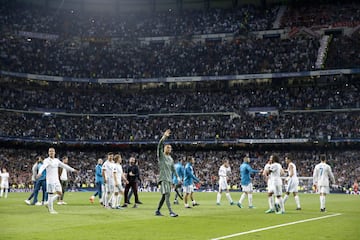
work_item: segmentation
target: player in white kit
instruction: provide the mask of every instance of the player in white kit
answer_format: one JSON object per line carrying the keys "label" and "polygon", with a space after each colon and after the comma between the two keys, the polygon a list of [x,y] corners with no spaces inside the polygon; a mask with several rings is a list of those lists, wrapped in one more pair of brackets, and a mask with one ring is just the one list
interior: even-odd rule
{"label": "player in white kit", "polygon": [[54,201],[60,197],[62,193],[62,189],[61,184],[59,178],[59,173],[58,168],[60,167],[72,172],[78,172],[77,170],[62,162],[57,158],[55,158],[55,149],[51,147],[48,151],[49,156],[45,160],[44,158],[43,164],[40,168],[37,175],[37,178],[41,177],[43,171],[46,170],[46,181],[47,187],[46,187],[48,194],[48,208],[50,213],[52,214],[56,214],[58,213],[53,209]]}
{"label": "player in white kit", "polygon": [[111,202],[114,195],[115,187],[115,173],[114,175],[115,169],[115,165],[113,160],[114,156],[115,155],[111,152],[110,151],[107,155],[107,160],[103,163],[102,168],[102,173],[105,187],[105,191],[103,194],[103,201],[102,201],[105,207],[108,208]]}
{"label": "player in white kit", "polygon": [[[275,206],[279,204],[280,210],[275,213],[280,214],[284,214],[285,212],[283,200],[281,194],[282,196],[282,182],[281,175],[284,175],[285,173],[282,167],[279,162],[279,157],[276,155],[271,155],[270,158],[272,163],[267,171],[271,179],[270,179],[272,186],[272,190],[271,188],[269,192],[269,196],[270,198],[273,194],[276,197],[275,202]],[[274,210],[270,209],[265,213],[270,213]]]}
{"label": "player in white kit", "polygon": [[270,167],[272,162],[271,159],[269,159],[264,167],[263,173],[262,174],[265,179],[265,180],[267,184],[268,198],[269,210],[265,211],[269,213],[275,212],[274,195],[273,197],[272,191],[273,193],[273,188],[270,174],[269,173]]}
{"label": "player in white kit", "polygon": [[286,180],[287,184],[286,188],[286,192],[283,201],[284,199],[284,205],[285,203],[289,197],[290,193],[293,193],[294,198],[297,206],[296,210],[301,210],[300,201],[298,194],[298,189],[299,181],[297,175],[297,170],[296,166],[292,161],[291,157],[289,155],[285,157],[285,160],[288,165],[287,172],[288,172],[288,176]]}
{"label": "player in white kit", "polygon": [[217,199],[216,204],[219,205],[220,205],[221,197],[222,192],[225,191],[226,193],[226,197],[231,205],[234,205],[234,203],[232,199],[229,191],[229,187],[227,182],[229,177],[231,173],[231,169],[230,167],[229,160],[227,159],[225,159],[223,163],[219,169],[218,173],[219,177],[219,189],[217,195]]}
{"label": "player in white kit", "polygon": [[313,174],[313,184],[316,191],[320,193],[320,210],[321,212],[325,212],[326,206],[325,207],[326,199],[326,194],[330,194],[330,185],[329,178],[333,184],[335,184],[335,180],[331,167],[326,163],[326,159],[325,155],[321,155],[320,158],[321,162],[315,166]]}
{"label": "player in white kit", "polygon": [[9,184],[9,174],[5,168],[4,169],[3,167],[2,172],[0,172],[0,183],[1,181],[0,188],[1,188],[0,193],[0,197],[2,197],[7,198],[8,194]]}
{"label": "player in white kit", "polygon": [[125,176],[123,172],[123,169],[121,164],[122,162],[122,158],[120,154],[116,154],[114,157],[115,165],[114,170],[115,176],[114,181],[115,179],[114,194],[115,195],[114,198],[112,200],[112,208],[121,209],[120,205],[121,199],[124,194],[124,188],[122,182],[128,183],[128,181]]}

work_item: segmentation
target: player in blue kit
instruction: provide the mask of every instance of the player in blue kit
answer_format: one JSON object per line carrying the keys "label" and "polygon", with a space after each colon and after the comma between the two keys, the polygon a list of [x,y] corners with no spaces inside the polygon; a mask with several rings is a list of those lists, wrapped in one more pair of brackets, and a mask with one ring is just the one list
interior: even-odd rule
{"label": "player in blue kit", "polygon": [[182,201],[183,197],[182,190],[182,182],[184,178],[184,173],[185,169],[183,163],[184,162],[182,158],[180,161],[179,161],[174,165],[175,169],[176,172],[180,179],[180,182],[178,179],[176,175],[177,174],[173,174],[173,179],[174,189],[176,193],[174,201],[174,204],[179,204],[178,199],[179,197]]}
{"label": "player in blue kit", "polygon": [[191,208],[188,203],[188,197],[190,196],[191,201],[193,206],[197,206],[199,205],[195,200],[193,196],[194,188],[194,182],[199,182],[200,180],[195,176],[193,168],[193,163],[194,165],[195,161],[194,157],[190,157],[189,156],[188,161],[185,167],[184,182],[184,186],[183,188],[185,193],[184,202],[185,208]]}
{"label": "player in blue kit", "polygon": [[258,173],[261,171],[259,170],[254,170],[250,165],[250,159],[248,156],[244,157],[243,162],[240,166],[240,171],[241,185],[243,193],[242,194],[237,204],[238,208],[242,208],[242,203],[246,196],[248,197],[248,203],[249,208],[254,208],[253,204],[252,203],[252,199],[253,185],[251,179],[251,174],[254,173]]}

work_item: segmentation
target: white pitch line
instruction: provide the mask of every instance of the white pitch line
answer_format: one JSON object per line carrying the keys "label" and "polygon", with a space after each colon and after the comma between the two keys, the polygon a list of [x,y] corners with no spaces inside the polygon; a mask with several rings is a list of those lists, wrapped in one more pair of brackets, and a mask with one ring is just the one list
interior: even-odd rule
{"label": "white pitch line", "polygon": [[217,240],[226,239],[242,235],[244,235],[252,233],[264,231],[268,230],[282,227],[286,226],[293,225],[306,222],[314,221],[323,219],[338,216],[342,214],[340,213],[335,213],[337,214],[328,215],[320,217],[307,219],[293,222],[277,225],[272,226],[258,229],[256,229],[244,232],[237,233],[229,235],[211,239],[212,240]]}

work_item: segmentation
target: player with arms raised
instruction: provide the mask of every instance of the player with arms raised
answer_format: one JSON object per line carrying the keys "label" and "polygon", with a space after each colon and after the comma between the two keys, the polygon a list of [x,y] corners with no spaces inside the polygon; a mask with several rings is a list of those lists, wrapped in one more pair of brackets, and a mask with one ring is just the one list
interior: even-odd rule
{"label": "player with arms raised", "polygon": [[51,147],[50,147],[48,151],[49,158],[48,156],[45,160],[44,158],[43,164],[40,168],[39,170],[36,178],[40,178],[42,174],[43,171],[46,170],[46,182],[47,186],[46,187],[48,194],[48,207],[50,214],[57,214],[53,207],[54,203],[54,201],[60,197],[62,193],[62,188],[60,182],[58,168],[60,167],[72,172],[77,172],[79,171],[62,162],[57,158],[55,158],[55,149]]}
{"label": "player with arms raised", "polygon": [[178,214],[172,211],[171,206],[170,200],[170,196],[172,181],[172,174],[175,174],[180,182],[180,179],[175,170],[173,158],[171,157],[172,147],[168,144],[164,145],[164,141],[169,137],[171,132],[168,128],[164,133],[158,144],[157,151],[157,155],[160,174],[159,179],[161,198],[159,202],[158,207],[155,213],[156,216],[163,216],[160,211],[165,201],[168,208],[171,217],[178,217]]}

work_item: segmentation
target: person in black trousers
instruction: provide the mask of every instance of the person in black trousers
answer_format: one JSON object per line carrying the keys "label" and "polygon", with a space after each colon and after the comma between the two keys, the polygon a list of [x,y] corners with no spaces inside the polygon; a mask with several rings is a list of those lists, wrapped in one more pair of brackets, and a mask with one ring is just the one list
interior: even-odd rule
{"label": "person in black trousers", "polygon": [[[131,200],[133,193],[132,189],[130,187],[128,195],[128,204],[131,204]],[[139,174],[137,179],[138,183],[137,181],[138,186],[141,186],[141,179],[140,177],[141,173],[139,168]],[[135,164],[138,166],[138,161],[137,159]]]}
{"label": "person in black trousers", "polygon": [[125,201],[123,207],[127,207],[128,204],[130,204],[129,201],[128,195],[130,188],[131,188],[135,197],[135,203],[133,207],[136,208],[138,204],[142,204],[138,197],[138,186],[139,170],[138,165],[135,164],[135,158],[133,157],[132,156],[129,160],[129,164],[124,171],[126,175],[128,182],[125,187],[125,193],[124,191]]}

